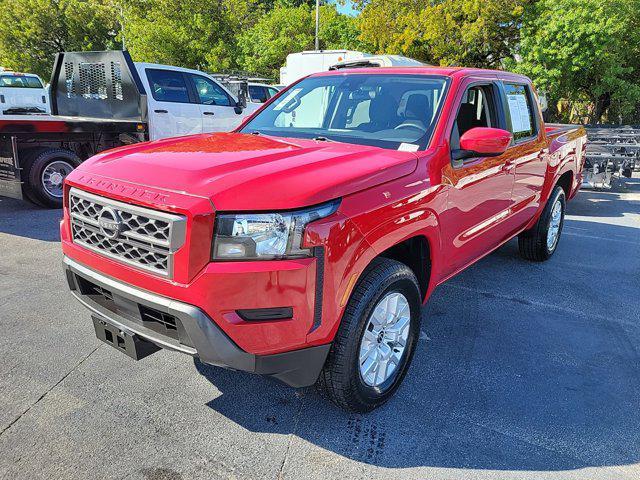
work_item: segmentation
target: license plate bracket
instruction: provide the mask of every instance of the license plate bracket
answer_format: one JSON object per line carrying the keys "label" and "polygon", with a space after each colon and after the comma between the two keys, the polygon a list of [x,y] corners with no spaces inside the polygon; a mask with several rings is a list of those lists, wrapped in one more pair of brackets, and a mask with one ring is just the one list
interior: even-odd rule
{"label": "license plate bracket", "polygon": [[136,360],[140,360],[160,350],[160,347],[153,343],[146,340],[135,334],[112,324],[107,320],[93,316],[92,318],[97,338],[121,352]]}

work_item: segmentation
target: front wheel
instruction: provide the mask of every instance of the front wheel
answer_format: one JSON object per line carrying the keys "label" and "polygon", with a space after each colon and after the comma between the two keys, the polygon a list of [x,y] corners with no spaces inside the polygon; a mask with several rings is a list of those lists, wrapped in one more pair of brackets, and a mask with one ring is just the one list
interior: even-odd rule
{"label": "front wheel", "polygon": [[420,325],[420,292],[416,277],[409,267],[397,261],[382,258],[375,260],[363,274],[351,296],[325,365],[318,381],[319,390],[336,404],[348,410],[359,412],[370,411],[384,403],[391,397],[400,385],[408,369],[419,337]]}
{"label": "front wheel", "polygon": [[563,228],[566,203],[564,190],[560,186],[556,186],[553,191],[543,211],[535,225],[531,229],[521,233],[518,237],[519,250],[521,255],[528,260],[537,261],[543,261],[548,259],[553,255],[557,248]]}

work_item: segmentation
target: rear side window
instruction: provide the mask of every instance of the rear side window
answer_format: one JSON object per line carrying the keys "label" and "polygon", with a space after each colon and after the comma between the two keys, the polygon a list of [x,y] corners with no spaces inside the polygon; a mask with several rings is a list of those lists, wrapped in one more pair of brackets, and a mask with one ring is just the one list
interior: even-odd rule
{"label": "rear side window", "polygon": [[536,124],[529,90],[526,85],[505,83],[504,86],[507,99],[508,110],[511,118],[511,130],[516,141],[522,139],[534,136],[536,133]]}
{"label": "rear side window", "polygon": [[168,70],[154,69],[147,69],[146,73],[150,85],[153,98],[158,101],[181,103],[189,103],[189,97],[184,75],[180,72]]}
{"label": "rear side window", "polygon": [[41,82],[38,78],[30,76],[12,75],[0,75],[0,87],[19,88],[44,88]]}

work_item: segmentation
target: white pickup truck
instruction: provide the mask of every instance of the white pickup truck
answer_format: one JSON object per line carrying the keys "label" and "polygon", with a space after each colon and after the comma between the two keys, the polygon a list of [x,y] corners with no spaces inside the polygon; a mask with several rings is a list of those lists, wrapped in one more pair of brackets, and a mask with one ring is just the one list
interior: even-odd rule
{"label": "white pickup truck", "polygon": [[28,199],[43,206],[57,208],[62,206],[63,180],[82,161],[103,150],[135,142],[208,132],[230,131],[261,106],[236,97],[212,76],[199,71],[164,65],[133,62],[127,51],[65,52],[56,56],[50,89],[51,115],[0,115],[0,196]]}
{"label": "white pickup truck", "polygon": [[39,76],[34,74],[22,73],[5,70],[0,67],[0,115],[25,114],[45,114],[50,112],[49,96],[48,92]]}

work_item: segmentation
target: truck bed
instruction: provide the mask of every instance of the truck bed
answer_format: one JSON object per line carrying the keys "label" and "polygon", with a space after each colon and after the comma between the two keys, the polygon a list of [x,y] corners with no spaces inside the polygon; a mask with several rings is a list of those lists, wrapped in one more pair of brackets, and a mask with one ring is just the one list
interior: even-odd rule
{"label": "truck bed", "polygon": [[551,135],[566,133],[576,129],[580,128],[580,125],[565,124],[551,123],[545,123],[545,130],[547,135]]}
{"label": "truck bed", "polygon": [[142,131],[146,130],[146,124],[140,121],[123,119],[110,119],[90,117],[54,115],[0,115],[0,134],[40,133],[93,132]]}

